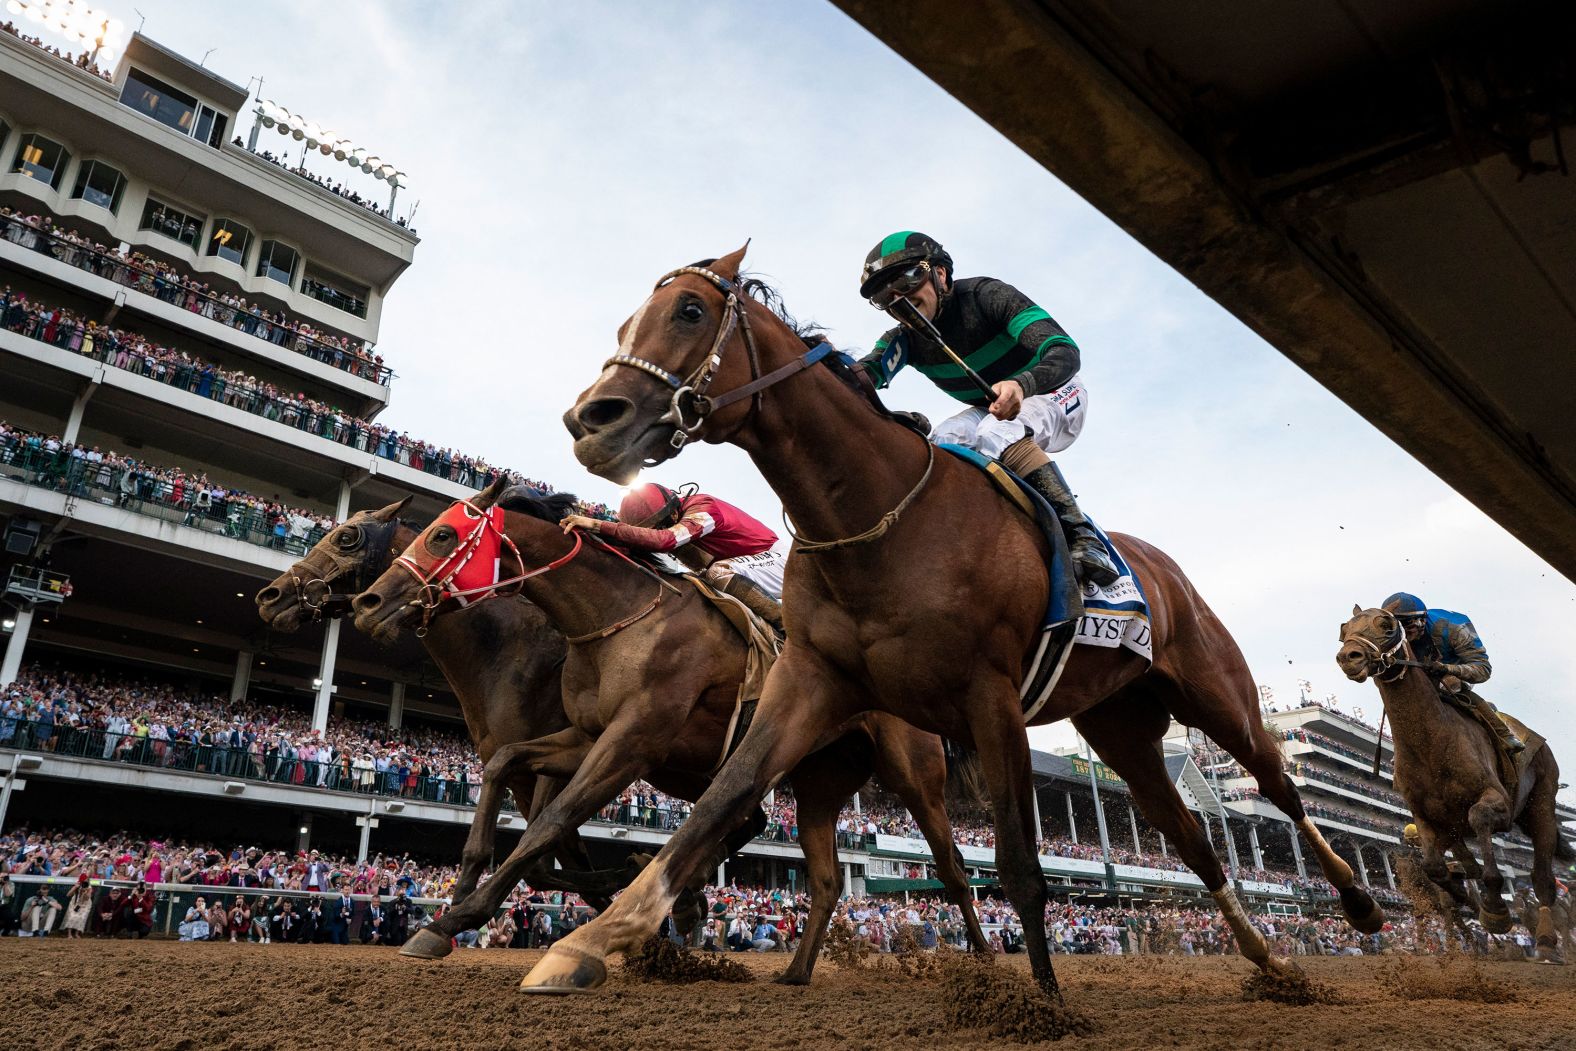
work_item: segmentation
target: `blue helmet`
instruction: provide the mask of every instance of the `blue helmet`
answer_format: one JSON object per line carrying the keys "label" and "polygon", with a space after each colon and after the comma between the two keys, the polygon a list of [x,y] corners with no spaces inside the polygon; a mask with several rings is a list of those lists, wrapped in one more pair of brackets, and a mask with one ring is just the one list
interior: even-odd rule
{"label": "blue helmet", "polygon": [[1423,601],[1410,593],[1398,592],[1385,599],[1382,605],[1383,609],[1399,617],[1416,617],[1427,616],[1427,606]]}

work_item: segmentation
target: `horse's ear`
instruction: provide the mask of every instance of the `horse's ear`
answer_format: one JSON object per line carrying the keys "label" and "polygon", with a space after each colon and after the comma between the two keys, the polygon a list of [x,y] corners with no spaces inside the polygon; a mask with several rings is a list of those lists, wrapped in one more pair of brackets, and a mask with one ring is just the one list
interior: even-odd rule
{"label": "horse's ear", "polygon": [[373,519],[385,523],[396,520],[398,516],[410,503],[413,499],[413,495],[409,495],[401,500],[386,506],[373,513]]}
{"label": "horse's ear", "polygon": [[731,281],[737,280],[740,271],[750,242],[748,239],[739,249],[716,260],[710,269],[719,275]]}
{"label": "horse's ear", "polygon": [[514,483],[507,475],[501,474],[490,485],[476,495],[470,502],[479,509],[486,509],[491,507],[495,504],[502,493]]}
{"label": "horse's ear", "polygon": [[1354,616],[1361,615],[1363,611],[1362,607],[1358,604],[1354,603],[1353,609],[1352,611]]}

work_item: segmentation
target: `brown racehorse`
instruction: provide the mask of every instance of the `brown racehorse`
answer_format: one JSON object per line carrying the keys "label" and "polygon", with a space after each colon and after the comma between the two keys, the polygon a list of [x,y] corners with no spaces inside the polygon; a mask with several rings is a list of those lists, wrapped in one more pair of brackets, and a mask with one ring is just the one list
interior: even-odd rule
{"label": "brown racehorse", "polygon": [[[698,591],[686,586],[669,591],[640,568],[582,536],[567,537],[557,523],[575,506],[572,495],[536,496],[522,486],[505,495],[501,481],[471,500],[473,508],[505,507],[503,530],[525,566],[557,568],[522,581],[522,591],[570,641],[563,677],[563,705],[572,726],[556,735],[499,749],[487,766],[487,778],[524,762],[540,775],[567,778],[569,783],[533,820],[513,853],[476,893],[410,942],[401,953],[429,957],[447,952],[449,937],[487,918],[524,868],[566,830],[575,829],[631,782],[641,777],[680,799],[700,799],[722,754],[746,669],[746,646],[734,628]],[[827,735],[826,748],[800,758],[793,779],[812,899],[808,931],[781,982],[808,982],[841,885],[836,855],[836,819],[844,804],[873,773],[903,800],[924,832],[949,900],[963,909],[975,949],[986,951],[941,796],[947,766],[941,741],[896,719],[870,714]],[[418,576],[401,567],[391,569],[354,599],[358,628],[376,635],[390,633],[419,610],[425,594]],[[690,874],[689,899],[719,862],[760,831],[765,817],[753,803],[716,837],[701,844],[703,856]],[[452,556],[462,541],[441,519],[418,537],[405,554],[424,571]],[[431,624],[452,616],[439,606]]]}
{"label": "brown racehorse", "polygon": [[[502,747],[559,732],[568,726],[561,699],[561,674],[567,645],[538,608],[521,598],[483,604],[434,624],[422,642],[459,699],[469,736],[484,764]],[[419,535],[398,519],[409,499],[372,511],[359,512],[324,536],[302,559],[255,596],[260,616],[274,631],[293,632],[308,618],[345,616],[355,593],[388,569],[394,557]],[[488,792],[485,784],[472,825],[453,898],[460,901],[474,889],[492,853],[503,786],[508,788],[528,818],[544,806],[558,786],[521,767]],[[534,887],[574,891],[601,909],[629,877],[622,869],[591,873],[588,852],[575,829],[564,834],[555,851],[564,871],[540,864],[526,876]]]}
{"label": "brown racehorse", "polygon": [[[568,991],[601,985],[609,951],[627,951],[653,930],[707,844],[739,820],[799,758],[855,715],[876,709],[977,749],[993,805],[998,868],[1004,889],[1021,917],[1034,975],[1047,992],[1059,995],[1041,922],[1048,894],[1035,852],[1030,759],[1019,689],[1047,602],[1044,540],[1034,522],[998,495],[984,475],[897,423],[846,380],[844,367],[808,364],[807,341],[738,283],[743,248],[711,265],[672,272],[619,331],[619,352],[565,417],[579,460],[598,475],[626,481],[644,464],[668,459],[690,437],[735,444],[747,451],[802,533],[790,555],[784,599],[789,637],[746,738],[677,836],[604,915],[555,946],[521,984],[526,991]],[[1263,728],[1254,681],[1233,640],[1172,561],[1143,540],[1117,535],[1114,541],[1144,583],[1152,613],[1154,665],[1125,650],[1078,647],[1036,723],[1069,718],[1129,785],[1145,814],[1213,893],[1246,955],[1263,969],[1283,969],[1241,907],[1203,831],[1166,774],[1160,742],[1172,716],[1203,729],[1255,776],[1263,793],[1302,828],[1354,925],[1377,930],[1383,916],[1306,816],[1283,766],[1278,742]]]}
{"label": "brown racehorse", "polygon": [[[1443,700],[1435,684],[1417,666],[1398,619],[1385,610],[1353,607],[1353,617],[1342,626],[1337,662],[1347,676],[1357,682],[1373,677],[1391,723],[1395,750],[1394,783],[1412,811],[1419,834],[1423,871],[1432,881],[1459,898],[1443,855],[1449,848],[1467,878],[1480,881],[1479,921],[1490,931],[1503,933],[1511,923],[1492,837],[1518,826],[1532,839],[1534,860],[1531,879],[1540,904],[1536,935],[1540,957],[1549,963],[1559,960],[1559,942],[1550,910],[1558,903],[1552,865],[1555,857],[1576,858],[1560,833],[1555,807],[1558,785],[1558,765],[1547,743],[1537,749],[1520,778],[1516,799],[1511,798],[1497,771],[1495,748],[1485,727]],[[1483,855],[1481,866],[1473,854],[1467,838],[1474,836]]]}

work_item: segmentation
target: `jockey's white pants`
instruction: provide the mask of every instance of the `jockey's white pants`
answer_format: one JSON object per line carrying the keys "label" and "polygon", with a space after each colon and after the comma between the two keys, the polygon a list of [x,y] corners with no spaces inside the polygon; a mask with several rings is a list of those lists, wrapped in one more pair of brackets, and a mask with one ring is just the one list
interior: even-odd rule
{"label": "jockey's white pants", "polygon": [[727,579],[736,574],[744,577],[760,587],[780,603],[784,584],[785,557],[774,549],[759,554],[740,556],[714,562],[705,571],[705,579],[719,587],[725,586]]}
{"label": "jockey's white pants", "polygon": [[1027,435],[1047,454],[1059,453],[1073,444],[1082,429],[1088,405],[1088,394],[1080,380],[1076,377],[1064,386],[1048,394],[1032,396],[1024,399],[1018,416],[1011,420],[997,420],[985,408],[970,407],[934,426],[931,437],[932,442],[962,445],[994,459],[1016,441]]}

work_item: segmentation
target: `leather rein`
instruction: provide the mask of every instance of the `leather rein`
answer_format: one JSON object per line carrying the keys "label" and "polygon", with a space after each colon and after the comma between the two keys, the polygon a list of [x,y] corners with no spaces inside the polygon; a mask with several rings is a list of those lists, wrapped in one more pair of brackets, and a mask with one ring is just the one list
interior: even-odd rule
{"label": "leather rein", "polygon": [[[356,543],[348,549],[336,548],[335,554],[357,552],[366,544],[369,532],[374,538],[374,547],[362,556],[353,574],[354,591],[348,592],[335,592],[330,585],[346,574],[337,564],[333,570],[324,576],[315,576],[303,581],[292,566],[290,574],[298,602],[312,612],[313,622],[344,616],[349,610],[356,595],[371,585],[367,578],[375,563],[380,563],[399,524],[397,520],[377,524],[378,528],[359,524]],[[322,599],[313,601],[314,588],[320,584]],[[384,569],[377,569],[377,575],[381,575]]]}
{"label": "leather rein", "polygon": [[[834,352],[831,342],[823,340],[783,366],[763,375],[757,347],[740,286],[703,266],[686,266],[668,272],[656,283],[653,294],[682,275],[696,275],[713,285],[724,297],[724,314],[710,348],[698,367],[684,378],[644,358],[621,352],[604,361],[603,370],[616,365],[636,369],[663,382],[672,392],[669,408],[656,422],[673,425],[670,447],[677,453],[695,436],[711,413],[747,398],[753,398],[752,414],[760,412],[762,391],[805,370]],[[795,532],[784,511],[784,524],[798,552],[815,553],[874,541],[883,537],[924,489],[931,477],[935,462],[934,447],[927,441],[928,459],[926,469],[916,485],[893,510],[886,513],[874,526],[854,536],[828,541],[810,541]],[[742,337],[751,372],[751,381],[720,395],[707,394],[720,368],[723,354],[736,328]]]}
{"label": "leather rein", "polygon": [[[1365,649],[1372,655],[1367,663],[1373,670],[1368,673],[1376,682],[1393,683],[1400,681],[1410,668],[1426,669],[1427,665],[1412,659],[1399,656],[1406,641],[1405,629],[1398,621],[1394,633],[1386,636],[1382,645],[1355,631],[1342,636],[1342,644],[1356,644]],[[1383,707],[1372,766],[1372,776],[1377,778],[1380,772],[1384,739],[1384,724],[1388,714],[1388,707]]]}

